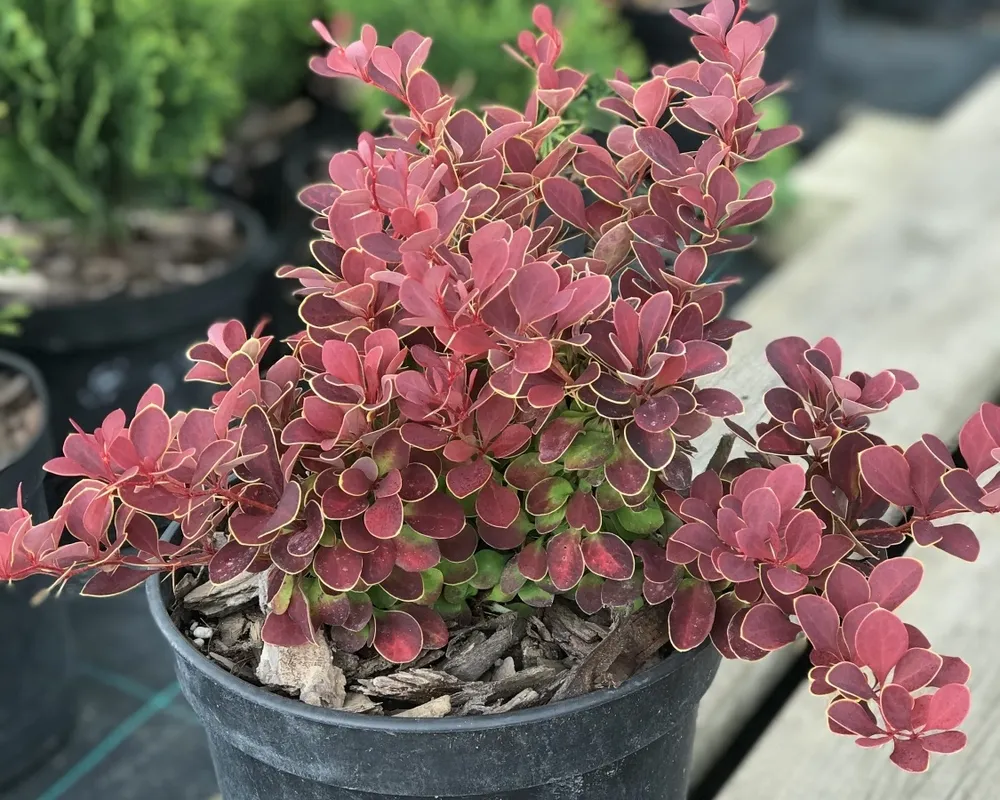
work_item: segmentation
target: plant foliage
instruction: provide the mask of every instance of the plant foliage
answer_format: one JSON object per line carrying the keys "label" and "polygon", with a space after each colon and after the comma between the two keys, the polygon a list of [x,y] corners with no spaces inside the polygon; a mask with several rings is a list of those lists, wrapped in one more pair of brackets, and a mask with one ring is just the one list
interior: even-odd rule
{"label": "plant foliage", "polygon": [[242,108],[238,74],[241,48],[236,32],[241,2],[207,0],[0,0],[0,212],[31,220],[70,216],[101,224],[125,202],[168,203],[176,193],[195,189],[208,158],[222,151],[224,127]]}
{"label": "plant foliage", "polygon": [[[704,281],[709,258],[750,243],[738,230],[769,212],[775,187],[767,180],[742,193],[735,172],[800,135],[790,126],[759,132],[756,104],[776,90],[758,77],[774,18],[751,24],[731,0],[713,0],[698,14],[674,13],[691,30],[702,60],[663,67],[637,85],[618,75],[601,106],[621,119],[604,147],[581,131],[564,132],[561,117],[585,84],[585,74],[558,65],[563,39],[545,5],[532,13],[540,33],[522,32],[517,42],[538,83],[524,112],[493,106],[480,117],[456,105],[423,66],[432,42],[412,31],[383,46],[370,26],[357,41],[341,47],[321,24],[330,52],[312,63],[321,76],[349,76],[379,87],[409,108],[383,139],[362,133],[356,149],[332,157],[329,183],[306,187],[300,199],[316,212],[315,266],[280,270],[301,284],[303,331],[290,340],[291,351],[265,370],[260,366],[272,339],[235,322],[215,325],[193,350],[190,378],[219,385],[211,407],[169,417],[158,386],[148,391],[130,421],[118,410],[95,433],[73,433],[48,471],[81,479],[51,521],[35,524],[20,507],[0,514],[0,579],[44,573],[62,579],[97,567],[83,593],[108,596],[140,584],[150,573],[203,565],[220,585],[248,572],[267,573],[265,641],[288,647],[310,642],[325,625],[338,648],[353,651],[370,644],[387,659],[403,664],[448,641],[447,621],[475,596],[523,610],[568,594],[589,614],[607,606],[669,603],[669,641],[681,652],[711,641],[725,657],[755,660],[803,635],[813,644],[812,689],[829,697],[828,727],[868,748],[892,743],[892,761],[910,771],[926,769],[929,754],[961,749],[969,695],[965,662],[934,653],[925,637],[895,613],[921,581],[921,563],[886,553],[908,537],[970,561],[979,554],[975,534],[951,515],[1000,509],[1000,480],[982,479],[1000,461],[1000,408],[986,404],[963,428],[959,444],[968,468],[958,468],[942,442],[929,435],[905,449],[889,446],[868,428],[871,418],[917,384],[906,371],[844,372],[836,342],[780,338],[766,355],[784,385],[766,393],[769,418],[751,433],[729,422],[749,446],[749,457],[716,456],[710,469],[694,476],[691,455],[713,421],[742,413],[734,393],[702,383],[727,366],[729,341],[748,326],[723,317],[723,284]],[[670,132],[679,125],[703,134],[697,152],[680,152]],[[153,517],[179,520],[182,538],[159,541]],[[881,521],[892,506],[911,512],[900,525]],[[561,248],[582,239],[585,255],[570,258]]]}

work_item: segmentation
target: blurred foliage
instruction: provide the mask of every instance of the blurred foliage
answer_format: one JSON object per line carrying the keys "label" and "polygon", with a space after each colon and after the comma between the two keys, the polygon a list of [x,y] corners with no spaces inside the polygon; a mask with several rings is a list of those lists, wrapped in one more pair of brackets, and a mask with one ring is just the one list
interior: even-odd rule
{"label": "blurred foliage", "polygon": [[[302,84],[309,55],[320,48],[320,40],[309,24],[312,18],[337,19],[337,28],[348,27],[355,38],[363,23],[371,24],[378,30],[380,43],[388,45],[402,32],[413,29],[435,40],[426,67],[445,87],[457,92],[463,105],[474,108],[494,102],[522,109],[534,78],[529,70],[504,51],[503,44],[514,44],[520,31],[531,28],[531,12],[537,0],[307,0],[298,3],[287,0],[250,0],[242,22],[247,40],[260,42],[248,50],[244,73],[249,97],[280,103],[294,95]],[[644,68],[644,57],[638,45],[631,40],[628,25],[606,0],[556,0],[550,2],[565,37],[564,62],[584,71],[610,77],[618,66],[637,78]],[[377,90],[351,86],[349,101],[361,127],[377,127],[391,99]]]}
{"label": "blurred foliage", "polygon": [[240,16],[245,0],[0,0],[0,211],[27,220],[67,216],[103,229],[119,207],[137,202],[165,206],[196,191],[209,158],[222,151],[226,127],[242,110]]}
{"label": "blurred foliage", "polygon": [[[15,242],[8,237],[0,236],[0,280],[4,274],[15,272],[26,273],[30,267],[30,262],[18,252]],[[20,330],[18,322],[30,313],[27,304],[17,302],[5,302],[0,292],[0,335],[17,335]]]}

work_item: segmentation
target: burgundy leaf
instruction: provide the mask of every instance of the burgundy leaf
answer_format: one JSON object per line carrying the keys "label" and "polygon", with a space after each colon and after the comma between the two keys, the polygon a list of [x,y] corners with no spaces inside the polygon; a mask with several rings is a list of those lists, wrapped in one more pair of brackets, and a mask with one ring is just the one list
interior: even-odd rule
{"label": "burgundy leaf", "polygon": [[479,493],[476,500],[476,510],[478,518],[492,528],[507,529],[515,523],[521,510],[520,502],[516,492],[507,487],[502,486],[494,479],[490,479]]}
{"label": "burgundy leaf", "polygon": [[349,591],[355,587],[360,579],[363,563],[362,555],[351,550],[341,542],[329,547],[321,547],[316,551],[313,562],[313,571],[323,584],[332,591],[337,592]]}
{"label": "burgundy leaf", "polygon": [[915,592],[919,586],[923,575],[923,566],[917,559],[898,557],[884,561],[877,565],[869,576],[868,581],[871,595],[870,599],[886,610],[893,611]]}
{"label": "burgundy leaf", "polygon": [[556,590],[562,592],[568,591],[577,585],[585,572],[585,560],[579,534],[572,532],[566,532],[557,535],[550,539],[546,547],[548,576]]}
{"label": "burgundy leaf", "polygon": [[602,515],[600,507],[593,495],[588,492],[576,491],[570,499],[566,509],[566,520],[570,527],[579,530],[583,530],[589,533],[596,533],[600,531],[602,522]]}
{"label": "burgundy leaf", "polygon": [[449,490],[455,497],[462,499],[479,491],[490,481],[492,474],[492,468],[486,460],[481,458],[475,458],[471,460],[453,467],[447,474],[446,483]]}
{"label": "burgundy leaf", "polygon": [[422,572],[436,566],[440,560],[441,554],[437,541],[418,533],[408,526],[403,526],[398,536],[394,539],[395,551],[395,565],[406,572]]}
{"label": "burgundy leaf", "polygon": [[622,539],[611,533],[600,533],[587,536],[583,539],[582,546],[583,557],[588,569],[596,575],[612,580],[622,581],[630,579],[635,571],[635,558],[628,546]]}
{"label": "burgundy leaf", "polygon": [[447,539],[459,534],[465,526],[465,516],[461,505],[453,497],[437,492],[424,499],[405,508],[405,522],[418,532],[435,539]]}
{"label": "burgundy leaf", "polygon": [[373,646],[380,655],[388,661],[395,664],[405,664],[414,660],[419,656],[424,644],[422,628],[416,619],[405,611],[389,611],[376,614],[374,621],[374,629]]}
{"label": "burgundy leaf", "polygon": [[686,579],[681,581],[674,594],[668,618],[668,624],[670,640],[676,650],[683,652],[694,649],[707,639],[713,625],[716,606],[715,597],[710,586],[702,581]]}
{"label": "burgundy leaf", "polygon": [[908,649],[908,634],[902,621],[889,611],[879,608],[867,615],[858,626],[855,638],[855,649],[861,662],[870,667],[879,683],[884,682],[889,673]]}
{"label": "burgundy leaf", "polygon": [[800,627],[789,621],[788,616],[779,608],[768,603],[764,603],[751,608],[744,619],[740,631],[741,637],[750,643],[764,650],[771,651],[779,649],[794,641],[800,631]]}
{"label": "burgundy leaf", "polygon": [[398,496],[378,498],[365,512],[364,517],[365,526],[369,533],[376,538],[384,540],[393,538],[399,533],[403,523],[403,505]]}

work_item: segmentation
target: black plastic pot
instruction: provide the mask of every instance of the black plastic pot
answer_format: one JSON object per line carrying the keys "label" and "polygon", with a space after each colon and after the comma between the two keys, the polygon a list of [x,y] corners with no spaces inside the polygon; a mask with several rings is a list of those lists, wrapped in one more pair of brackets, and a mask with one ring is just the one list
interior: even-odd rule
{"label": "black plastic pot", "polygon": [[158,295],[138,298],[122,294],[73,306],[38,309],[24,321],[20,337],[2,340],[2,346],[23,354],[39,367],[52,393],[52,435],[58,439],[71,430],[68,421],[71,417],[86,430],[97,428],[109,412],[120,407],[129,413],[152,382],[164,386],[170,411],[203,405],[211,396],[214,387],[201,383],[184,383],[183,378],[190,366],[185,353],[190,344],[203,338],[211,322],[231,318],[247,319],[249,300],[264,267],[273,259],[273,245],[259,216],[249,208],[232,200],[223,201],[236,215],[244,237],[244,245],[234,257],[230,270],[203,284],[175,289]]}
{"label": "black plastic pot", "polygon": [[[75,699],[70,676],[70,642],[64,602],[52,598],[36,607],[30,605],[31,597],[50,582],[45,579],[0,586],[0,688],[0,788],[8,785],[39,766],[59,748],[68,736],[75,719]],[[52,455],[48,427],[43,427],[30,444],[10,465],[0,470],[0,507],[6,508],[15,505],[18,487],[22,485],[22,502],[38,522],[48,518],[42,483],[42,464]],[[0,369],[11,369],[28,375],[38,396],[48,408],[48,396],[40,374],[26,360],[0,350]]]}
{"label": "black plastic pot", "polygon": [[173,625],[165,608],[166,584],[153,577],[145,586],[155,621],[174,649],[177,675],[184,693],[207,730],[219,784],[225,800],[428,800],[432,798],[464,798],[468,800],[682,800],[686,794],[697,708],[718,667],[719,657],[711,646],[672,656],[618,688],[542,707],[503,715],[430,720],[371,717],[317,708],[274,695],[232,676],[199,653]]}
{"label": "black plastic pot", "polygon": [[905,3],[911,13],[905,18],[888,12],[904,3],[890,0],[814,0],[821,6],[821,46],[827,79],[825,91],[830,103],[839,109],[859,106],[918,116],[937,117],[958,101],[969,88],[1000,63],[1000,28],[981,24],[988,4],[985,0],[958,0],[950,6],[946,2],[932,4],[954,11],[931,14],[928,2]]}

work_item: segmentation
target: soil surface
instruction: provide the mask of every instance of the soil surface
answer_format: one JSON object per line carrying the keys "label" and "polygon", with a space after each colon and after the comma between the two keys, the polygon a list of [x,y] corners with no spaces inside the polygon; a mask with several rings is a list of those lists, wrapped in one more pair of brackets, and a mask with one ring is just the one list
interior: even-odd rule
{"label": "soil surface", "polygon": [[11,370],[0,363],[0,471],[11,464],[31,442],[43,425],[43,405],[28,377],[22,373]]}
{"label": "soil surface", "polygon": [[670,651],[665,641],[665,608],[652,606],[628,615],[607,610],[586,618],[573,603],[557,597],[555,604],[524,618],[495,604],[473,605],[470,619],[450,622],[450,641],[445,649],[424,651],[414,663],[401,667],[387,661],[368,646],[355,654],[338,651],[324,633],[317,637],[317,644],[298,648],[278,648],[261,642],[260,576],[251,576],[214,588],[202,577],[189,572],[177,582],[170,615],[179,629],[202,653],[241,679],[281,695],[298,698],[309,704],[364,714],[428,718],[494,714],[534,707],[602,688],[616,687],[633,675],[656,664]]}
{"label": "soil surface", "polygon": [[22,301],[33,307],[62,306],[97,300],[123,292],[136,297],[154,295],[173,288],[204,283],[229,269],[232,254],[241,246],[241,235],[233,214],[225,210],[180,209],[172,211],[137,210],[126,214],[121,240],[113,245],[87,246],[69,222],[23,223],[12,218],[0,218],[0,237],[8,237],[17,252],[33,265],[28,275],[0,279],[0,294]]}

